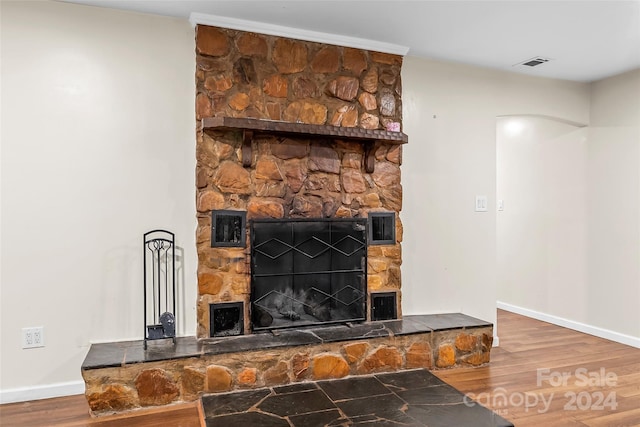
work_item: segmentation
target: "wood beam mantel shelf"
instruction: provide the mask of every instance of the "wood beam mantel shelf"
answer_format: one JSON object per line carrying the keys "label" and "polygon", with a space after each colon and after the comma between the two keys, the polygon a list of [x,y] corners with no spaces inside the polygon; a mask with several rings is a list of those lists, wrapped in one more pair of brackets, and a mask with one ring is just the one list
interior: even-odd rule
{"label": "wood beam mantel shelf", "polygon": [[360,142],[364,145],[365,151],[364,165],[366,173],[373,173],[375,164],[375,152],[378,144],[385,143],[395,145],[408,143],[408,136],[401,132],[395,132],[378,129],[367,129],[351,127],[340,127],[328,125],[318,125],[246,118],[218,117],[208,117],[202,119],[202,129],[206,132],[220,130],[239,130],[243,132],[242,156],[243,166],[250,167],[252,160],[252,141],[254,134],[261,133],[316,138],[327,138]]}

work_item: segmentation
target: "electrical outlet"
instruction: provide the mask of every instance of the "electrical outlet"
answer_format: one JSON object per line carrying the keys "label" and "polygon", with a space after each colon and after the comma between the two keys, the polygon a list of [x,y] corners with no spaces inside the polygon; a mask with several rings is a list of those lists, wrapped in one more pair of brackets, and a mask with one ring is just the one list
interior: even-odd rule
{"label": "electrical outlet", "polygon": [[29,327],[27,328],[22,328],[22,349],[31,348],[44,347],[44,327]]}

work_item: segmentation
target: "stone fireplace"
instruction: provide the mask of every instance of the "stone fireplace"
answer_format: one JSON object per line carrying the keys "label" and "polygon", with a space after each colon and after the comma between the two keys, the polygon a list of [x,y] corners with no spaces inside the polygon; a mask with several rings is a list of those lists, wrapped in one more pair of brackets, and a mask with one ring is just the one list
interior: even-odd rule
{"label": "stone fireplace", "polygon": [[91,413],[98,415],[196,400],[205,394],[418,368],[432,369],[489,363],[492,340],[492,324],[460,313],[401,315],[402,224],[399,215],[402,205],[401,169],[403,144],[400,69],[403,60],[399,56],[198,25],[196,32],[196,153],[198,288],[196,337],[178,337],[174,346],[153,342],[145,349],[142,340],[92,345],[81,368]]}
{"label": "stone fireplace", "polygon": [[[197,59],[197,172],[198,316],[197,337],[212,337],[211,305],[226,303],[242,303],[242,331],[248,333],[265,328],[290,327],[329,322],[371,320],[371,296],[381,292],[395,297],[395,317],[401,317],[401,253],[402,227],[399,215],[402,202],[401,174],[402,146],[407,140],[401,129],[401,57],[394,55],[198,25],[196,37]],[[220,212],[239,212],[247,218],[236,245],[217,245],[213,217]],[[361,253],[346,258],[328,235],[332,224],[358,224]],[[375,245],[366,232],[375,214],[392,215],[393,239]],[[286,240],[297,230],[309,225],[314,220],[318,231],[295,241]],[[308,259],[316,273],[292,270]],[[264,235],[270,224],[271,232],[290,234],[276,240]],[[255,250],[253,243],[270,246],[271,254]],[[290,275],[271,271],[280,267],[293,271]],[[343,262],[354,272],[341,274]],[[353,245],[356,235],[340,243]],[[318,285],[303,288],[302,281]]]}

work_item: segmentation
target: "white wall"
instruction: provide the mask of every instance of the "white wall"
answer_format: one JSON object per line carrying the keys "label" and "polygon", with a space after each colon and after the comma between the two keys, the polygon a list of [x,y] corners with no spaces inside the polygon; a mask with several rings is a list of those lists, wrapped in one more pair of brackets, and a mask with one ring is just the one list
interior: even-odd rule
{"label": "white wall", "polygon": [[[553,116],[579,122],[587,122],[589,114],[589,88],[587,84],[537,78],[461,65],[406,57],[403,66],[403,123],[410,142],[404,148],[403,178],[404,202],[402,217],[406,232],[403,247],[403,313],[410,314],[458,311],[490,321],[496,321],[497,274],[496,254],[496,116],[515,114],[533,114]],[[474,212],[475,195],[488,195],[490,211],[481,213]]]}
{"label": "white wall", "polygon": [[[142,338],[142,233],[155,228],[166,228],[176,233],[178,246],[184,247],[184,282],[180,334],[193,334],[195,329],[195,154],[194,79],[195,67],[193,30],[187,21],[55,2],[1,2],[2,62],[1,255],[1,388],[4,398],[19,397],[19,389],[71,382],[73,387],[81,380],[80,367],[90,342]],[[46,348],[21,349],[21,327],[44,325]]]}
{"label": "white wall", "polygon": [[498,121],[498,196],[505,199],[505,210],[498,215],[498,299],[518,312],[635,346],[640,345],[640,190],[640,69],[590,84],[590,126],[577,131],[569,125],[542,119],[518,118],[525,127],[521,135],[508,135],[508,119]]}
{"label": "white wall", "polygon": [[587,164],[588,169],[587,182],[589,189],[587,204],[588,238],[588,282],[586,286],[588,318],[587,323],[600,328],[635,337],[634,345],[640,347],[640,249],[640,69],[603,80],[592,84],[591,120]]}
{"label": "white wall", "polygon": [[504,200],[505,210],[497,213],[498,300],[522,307],[582,322],[586,321],[586,298],[585,291],[587,260],[586,185],[587,129],[548,118],[516,116],[497,119],[497,197]]}
{"label": "white wall", "polygon": [[[178,244],[185,249],[183,334],[193,334],[195,327],[195,216],[194,59],[193,32],[187,21],[59,3],[1,1],[2,58],[1,247],[1,312],[0,389],[5,397],[21,387],[30,388],[68,382],[80,385],[80,367],[90,342],[141,338],[141,234],[152,228],[165,227],[177,232]],[[405,149],[403,171],[405,241],[403,247],[403,306],[405,314],[459,311],[495,322],[496,280],[496,116],[514,114],[542,114],[585,123],[589,118],[589,85],[519,75],[408,57],[403,67],[404,91],[404,130],[411,138]],[[47,345],[41,349],[21,350],[20,328],[44,325]],[[472,212],[476,193],[488,195],[491,209],[486,213]],[[594,87],[595,108],[606,110],[605,94],[611,93]],[[609,167],[615,165],[614,157],[601,160]],[[627,175],[640,185],[632,170]]]}

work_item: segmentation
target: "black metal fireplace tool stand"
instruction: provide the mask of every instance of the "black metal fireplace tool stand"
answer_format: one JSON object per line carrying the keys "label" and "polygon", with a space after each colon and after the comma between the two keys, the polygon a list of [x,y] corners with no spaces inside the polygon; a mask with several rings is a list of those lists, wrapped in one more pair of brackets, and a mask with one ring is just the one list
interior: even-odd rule
{"label": "black metal fireplace tool stand", "polygon": [[175,235],[170,231],[157,229],[147,232],[143,236],[144,304],[144,349],[147,350],[147,342],[151,340],[171,339],[175,346],[176,340],[176,272]]}

